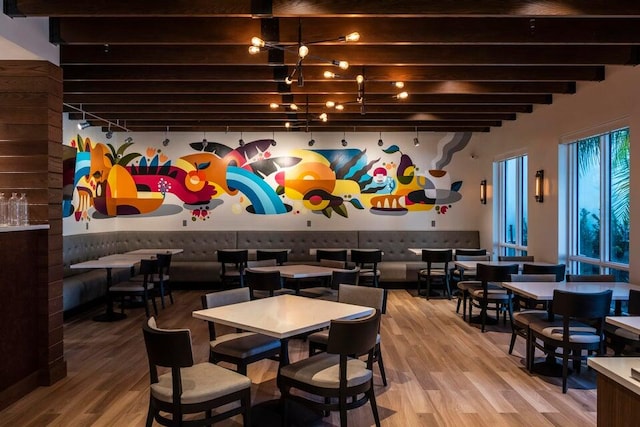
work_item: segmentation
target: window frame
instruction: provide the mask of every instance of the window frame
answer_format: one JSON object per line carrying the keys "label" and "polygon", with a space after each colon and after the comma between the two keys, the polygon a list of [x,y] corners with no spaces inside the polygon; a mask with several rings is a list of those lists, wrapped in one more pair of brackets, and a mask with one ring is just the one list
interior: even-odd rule
{"label": "window frame", "polygon": [[[524,219],[526,215],[528,223],[528,212],[525,212],[524,202],[527,201],[526,205],[528,209],[528,188],[527,183],[528,163],[528,155],[525,153],[516,156],[496,161],[497,183],[496,187],[497,193],[498,214],[496,251],[498,255],[507,255],[507,251],[513,250],[515,255],[526,255],[529,247],[522,242]],[[506,187],[507,183],[506,168],[508,162],[516,159],[516,184],[516,229],[515,233],[516,239],[514,243],[507,242],[506,229],[506,216],[507,212],[506,201]],[[524,158],[527,158],[526,167],[524,165]]]}

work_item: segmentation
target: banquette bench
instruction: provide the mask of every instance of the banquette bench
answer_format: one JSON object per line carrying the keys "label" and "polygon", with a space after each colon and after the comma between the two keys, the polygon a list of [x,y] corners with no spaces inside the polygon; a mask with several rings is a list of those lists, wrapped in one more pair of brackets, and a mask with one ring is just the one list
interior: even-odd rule
{"label": "banquette bench", "polygon": [[[383,262],[379,266],[381,273],[381,282],[415,282],[418,269],[426,267],[419,257],[407,250],[412,247],[447,248],[479,248],[479,231],[311,231],[261,231],[119,231],[63,236],[63,260],[64,266],[63,305],[65,312],[106,294],[106,274],[104,270],[78,270],[69,268],[72,264],[116,253],[121,253],[143,248],[182,248],[183,252],[173,256],[171,267],[171,278],[173,283],[203,283],[211,287],[220,281],[220,266],[216,261],[216,250],[227,248],[268,249],[289,248],[289,263],[315,263],[315,257],[310,254],[309,248],[378,248],[384,252]],[[113,270],[114,282],[127,279],[129,270]]]}

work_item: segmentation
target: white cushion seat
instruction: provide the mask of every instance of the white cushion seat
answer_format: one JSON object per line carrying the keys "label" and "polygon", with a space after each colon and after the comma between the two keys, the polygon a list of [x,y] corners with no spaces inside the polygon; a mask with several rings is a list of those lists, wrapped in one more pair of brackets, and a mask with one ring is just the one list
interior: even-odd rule
{"label": "white cushion seat", "polygon": [[[580,343],[598,343],[600,339],[595,328],[581,322],[571,321],[569,329],[569,342]],[[560,342],[563,340],[563,320],[555,320],[551,322],[547,321],[534,321],[530,323],[529,328],[535,332]]]}
{"label": "white cushion seat", "polygon": [[[329,388],[335,388],[339,387],[339,355],[335,354],[320,353],[281,368],[280,375],[284,377],[288,378],[318,387]],[[372,379],[372,371],[366,368],[366,363],[362,360],[350,358],[347,363],[347,387],[353,387],[359,385],[364,384]]]}
{"label": "white cushion seat", "polygon": [[[123,282],[112,286],[109,288],[110,292],[143,292],[144,290],[143,282]],[[153,290],[154,288],[153,283],[148,283],[147,290]]]}

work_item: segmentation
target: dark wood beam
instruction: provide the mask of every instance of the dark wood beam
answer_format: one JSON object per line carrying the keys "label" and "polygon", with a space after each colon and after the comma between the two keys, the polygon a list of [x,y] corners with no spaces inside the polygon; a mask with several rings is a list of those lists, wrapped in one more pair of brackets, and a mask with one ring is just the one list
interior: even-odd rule
{"label": "dark wood beam", "polygon": [[[434,0],[425,1],[419,0],[392,2],[385,0],[369,0],[365,2],[355,2],[347,0],[316,0],[293,2],[286,0],[273,0],[271,15],[283,17],[290,16],[333,16],[347,14],[354,16],[452,16],[467,15],[490,16],[640,16],[640,3],[624,0],[551,0],[547,1],[533,0],[493,0],[480,2],[473,0],[450,1]],[[114,2],[110,0],[94,0],[89,3],[70,0],[4,0],[5,12],[12,16],[170,16],[238,16],[267,15],[252,9],[252,0],[217,0],[213,2],[209,0],[172,1],[140,0],[133,2]]]}
{"label": "dark wood beam", "polygon": [[[236,127],[223,125],[215,126],[191,126],[177,127],[174,131],[187,132],[226,132],[230,131],[255,132],[285,132],[376,132],[374,133],[392,131],[403,132],[415,132],[415,127],[409,124],[401,127],[379,126],[372,125],[358,126],[335,126],[323,124],[312,124],[307,125],[294,125],[288,130],[282,125],[262,126],[248,126]],[[492,127],[484,126],[472,127],[438,126],[440,127],[418,128],[418,132],[489,132]],[[131,131],[142,132],[163,132],[168,128],[164,124],[153,126],[134,126],[130,127]],[[107,130],[106,126],[103,131]],[[169,128],[173,131],[173,127]]]}
{"label": "dark wood beam", "polygon": [[[387,66],[367,66],[365,69],[367,81],[402,81],[406,82],[417,81],[447,81],[454,80],[477,81],[601,81],[605,78],[604,66],[570,66],[565,66]],[[274,81],[272,66],[231,66],[203,65],[183,66],[178,64],[174,66],[118,65],[101,66],[95,65],[65,65],[64,70],[65,82],[94,80],[117,81]],[[327,81],[323,76],[326,66],[304,65],[304,81]]]}
{"label": "dark wood beam", "polygon": [[[116,82],[93,81],[89,82],[65,82],[64,87],[65,94],[78,93],[147,93],[238,94],[276,94],[280,93],[274,82],[245,82],[239,83],[217,82]],[[450,93],[575,93],[575,83],[559,82],[457,82],[413,82],[402,90],[408,90],[411,95],[415,94]],[[343,94],[351,94],[354,100],[357,95],[357,84],[352,81],[339,81],[334,80],[327,82],[305,82],[304,87],[300,88],[294,84],[288,87],[290,93],[323,94],[330,96]],[[366,82],[366,88],[365,97],[387,96],[391,97],[401,91],[387,82]]]}
{"label": "dark wood beam", "polygon": [[[472,16],[467,17],[410,18],[392,17],[372,17],[362,18],[344,17],[322,18],[310,17],[302,19],[303,40],[309,42],[334,39],[357,30],[361,35],[361,44],[392,45],[403,43],[430,44],[633,44],[640,43],[640,18],[583,18],[507,17],[491,18]],[[215,18],[194,17],[172,18],[83,18],[53,18],[50,24],[57,28],[58,40],[51,41],[67,45],[86,44],[107,44],[218,45],[227,44],[248,46],[252,36],[261,36],[261,21],[256,19],[227,17]],[[279,18],[279,44],[297,45],[299,18]],[[341,44],[337,40],[323,44]],[[268,37],[266,41],[276,41]]]}
{"label": "dark wood beam", "polygon": [[[480,127],[489,126],[496,127],[501,126],[501,121],[467,120],[414,120],[410,121],[406,120],[382,120],[373,117],[370,119],[366,116],[362,119],[356,121],[352,120],[340,120],[338,115],[334,115],[331,121],[331,126],[336,126],[351,127],[355,126],[360,127],[368,125],[374,126],[397,127],[406,127],[409,125],[413,127],[425,128],[445,126],[458,127]],[[141,127],[163,125],[171,128],[178,127],[209,126],[220,126],[247,127],[251,126],[258,127],[282,126],[286,119],[269,121],[261,120],[248,120],[244,119],[232,120],[228,119],[220,120],[213,119],[209,120],[204,119],[202,120],[183,120],[179,121],[161,120],[155,121],[151,120],[143,121],[127,122],[126,128],[131,128],[134,124]],[[294,122],[306,122],[304,115],[298,114],[298,121],[290,119],[288,120]],[[92,123],[99,125],[100,120],[92,120]],[[319,123],[320,126],[325,123]]]}
{"label": "dark wood beam", "polygon": [[[77,105],[81,103],[85,105],[98,104],[136,104],[197,105],[205,104],[210,105],[243,104],[266,105],[272,102],[281,102],[280,97],[271,95],[253,95],[250,100],[244,95],[213,95],[201,94],[197,95],[181,94],[160,95],[156,94],[90,94],[86,95],[72,94],[65,94],[64,102]],[[552,100],[552,95],[532,94],[506,95],[500,94],[439,94],[421,95],[412,95],[402,103],[379,100],[367,104],[390,105],[413,104],[440,104],[444,103],[465,104],[550,104]],[[326,103],[326,96],[309,96],[309,102],[321,104]],[[307,100],[302,97],[294,98],[293,102],[304,105]],[[347,102],[353,99],[346,97],[335,97],[336,102]]]}
{"label": "dark wood beam", "polygon": [[[337,59],[348,58],[354,69],[359,66],[404,64],[409,65],[427,64],[432,65],[598,65],[606,64],[635,65],[640,61],[640,48],[636,46],[606,45],[475,45],[411,46],[405,45],[383,48],[379,46],[357,45],[346,45],[338,47],[322,46],[313,46],[313,57],[305,58],[305,65],[327,65],[326,61],[317,58]],[[264,65],[267,61],[267,54],[249,55],[245,46],[151,46],[135,45],[119,46],[115,45],[106,52],[103,46],[61,46],[61,65],[74,64],[89,64],[172,65],[194,65],[211,64],[234,65]],[[296,61],[295,55],[286,53],[285,58],[285,65],[294,66]]]}

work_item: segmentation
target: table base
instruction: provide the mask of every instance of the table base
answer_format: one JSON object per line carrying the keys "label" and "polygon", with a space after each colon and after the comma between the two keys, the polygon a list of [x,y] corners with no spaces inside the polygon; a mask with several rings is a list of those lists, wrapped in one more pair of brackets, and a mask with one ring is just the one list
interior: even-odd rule
{"label": "table base", "polygon": [[94,321],[103,322],[112,322],[122,320],[126,318],[126,314],[122,313],[114,312],[105,312],[105,313],[98,315],[94,317],[93,318]]}
{"label": "table base", "polygon": [[[282,403],[280,399],[275,399],[256,404],[251,409],[251,425],[254,427],[282,427]],[[288,401],[288,411],[289,425],[303,427],[311,426],[320,423],[322,416],[319,412],[314,411],[309,408],[294,401]]]}
{"label": "table base", "polygon": [[[485,320],[485,325],[496,325],[499,321],[495,318],[490,316],[487,316]],[[482,324],[482,317],[479,315],[475,315],[477,316],[473,316],[469,319],[469,323],[478,324]]]}

